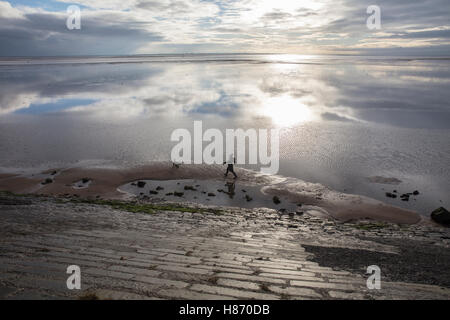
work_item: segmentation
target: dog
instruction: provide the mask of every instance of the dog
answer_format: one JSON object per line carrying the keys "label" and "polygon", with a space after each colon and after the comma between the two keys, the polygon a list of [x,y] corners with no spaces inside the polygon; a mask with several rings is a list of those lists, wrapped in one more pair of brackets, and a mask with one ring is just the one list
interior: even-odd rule
{"label": "dog", "polygon": [[182,164],[184,163],[178,164],[174,162],[172,162],[172,168],[176,168],[176,169],[180,168],[181,164]]}

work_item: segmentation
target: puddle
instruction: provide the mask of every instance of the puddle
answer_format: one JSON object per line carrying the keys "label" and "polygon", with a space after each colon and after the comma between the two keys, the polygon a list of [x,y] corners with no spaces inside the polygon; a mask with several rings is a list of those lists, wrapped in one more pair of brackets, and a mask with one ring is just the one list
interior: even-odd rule
{"label": "puddle", "polygon": [[129,193],[138,196],[147,196],[153,199],[157,199],[172,202],[183,202],[187,201],[207,205],[224,206],[248,208],[255,208],[264,207],[291,212],[302,211],[300,207],[295,204],[290,202],[285,198],[279,197],[281,203],[275,204],[272,196],[261,193],[261,187],[246,185],[234,180],[225,180],[221,181],[207,180],[184,179],[182,180],[140,180],[128,183],[119,187],[120,191]]}

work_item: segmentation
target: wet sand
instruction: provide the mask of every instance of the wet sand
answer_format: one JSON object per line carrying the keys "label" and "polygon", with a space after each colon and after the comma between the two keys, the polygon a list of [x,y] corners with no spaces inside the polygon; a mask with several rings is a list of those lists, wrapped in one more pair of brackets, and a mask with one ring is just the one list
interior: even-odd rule
{"label": "wet sand", "polygon": [[[179,168],[174,168],[170,162],[158,162],[143,166],[128,168],[82,168],[52,169],[40,173],[15,175],[11,174],[0,174],[0,190],[18,193],[26,193],[63,196],[74,195],[85,198],[91,198],[100,197],[104,199],[130,199],[134,195],[117,190],[118,188],[128,183],[139,180],[169,180],[196,179],[201,185],[203,180],[209,180],[224,181],[223,174],[226,167],[218,165],[207,166],[203,165],[184,165]],[[275,176],[261,175],[256,172],[238,168],[237,171],[239,183],[255,186],[260,186],[262,193],[271,198],[276,195],[288,199],[294,204],[301,203],[302,209],[308,214],[325,217],[330,217],[340,221],[346,221],[360,219],[369,219],[404,224],[414,224],[424,220],[418,213],[386,204],[380,201],[363,196],[342,193],[329,189],[323,185],[305,182],[298,179]],[[86,177],[92,181],[86,188],[75,188],[76,183]],[[40,184],[47,179],[51,179],[52,183]],[[214,200],[207,204],[214,205]]]}

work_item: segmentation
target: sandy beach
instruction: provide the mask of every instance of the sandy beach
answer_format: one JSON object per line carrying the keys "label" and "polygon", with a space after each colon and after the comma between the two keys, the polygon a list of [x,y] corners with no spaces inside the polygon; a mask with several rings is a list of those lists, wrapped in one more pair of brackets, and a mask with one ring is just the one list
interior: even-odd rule
{"label": "sandy beach", "polygon": [[[64,197],[71,196],[91,199],[95,198],[131,200],[135,195],[118,189],[123,185],[143,180],[154,180],[165,181],[191,179],[196,179],[199,186],[204,185],[206,190],[211,181],[224,181],[223,175],[224,167],[217,165],[210,166],[200,165],[186,165],[175,169],[170,162],[156,162],[148,165],[130,168],[80,168],[52,169],[33,174],[3,174],[0,178],[0,190],[23,194],[34,194],[58,196]],[[343,222],[352,220],[367,219],[403,224],[425,223],[429,222],[416,212],[389,205],[377,200],[358,195],[341,193],[330,189],[320,184],[310,183],[297,179],[278,176],[262,175],[251,170],[237,169],[239,177],[235,182],[243,185],[260,188],[261,192],[270,199],[275,196],[279,197],[293,205],[300,204],[302,211],[318,217],[335,219]],[[152,195],[145,195],[145,199],[152,201]],[[81,183],[83,179],[90,182],[85,186]],[[161,201],[166,201],[164,197],[153,197]],[[211,197],[209,204],[214,204],[214,197]],[[183,196],[178,200],[183,202]]]}

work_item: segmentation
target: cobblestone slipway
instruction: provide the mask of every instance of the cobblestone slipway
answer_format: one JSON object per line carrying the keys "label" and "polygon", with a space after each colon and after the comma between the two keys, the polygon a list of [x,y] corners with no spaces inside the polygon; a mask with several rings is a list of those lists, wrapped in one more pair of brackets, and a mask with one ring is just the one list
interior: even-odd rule
{"label": "cobblestone slipway", "polygon": [[[340,270],[328,264],[324,266],[317,256],[304,248],[312,247],[333,250],[337,248],[358,252],[377,253],[393,257],[393,262],[403,254],[401,248],[395,244],[411,238],[433,250],[449,251],[449,230],[422,226],[401,227],[387,224],[381,228],[371,228],[374,225],[342,224],[305,215],[280,215],[275,210],[262,209],[250,210],[227,208],[220,213],[206,212],[197,213],[164,211],[153,214],[134,213],[116,210],[106,206],[66,202],[49,198],[2,196],[0,203],[0,299],[75,299],[93,297],[104,299],[450,299],[450,289],[441,284],[428,284],[424,281],[396,281],[382,275],[380,290],[368,290],[364,270],[347,269],[340,263]],[[81,290],[68,290],[66,284],[68,265],[78,265],[81,269]],[[440,276],[448,280],[448,255],[437,255],[444,260],[430,263],[430,269],[443,264],[444,271]]]}

